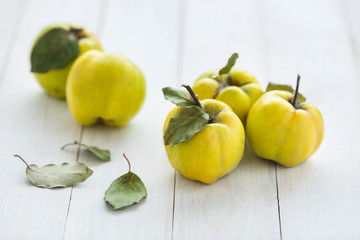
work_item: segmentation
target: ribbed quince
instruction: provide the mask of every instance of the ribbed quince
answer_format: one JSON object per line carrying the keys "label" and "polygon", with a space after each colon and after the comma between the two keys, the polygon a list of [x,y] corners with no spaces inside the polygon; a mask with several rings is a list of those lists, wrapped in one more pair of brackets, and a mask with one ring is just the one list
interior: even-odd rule
{"label": "ribbed quince", "polygon": [[61,98],[65,98],[65,90],[67,77],[71,67],[75,59],[87,51],[93,49],[102,50],[99,40],[96,36],[84,28],[75,25],[65,24],[51,24],[43,29],[38,36],[32,48],[31,59],[32,71],[39,84],[50,94],[55,97]]}
{"label": "ribbed quince", "polygon": [[[166,99],[170,100],[178,106],[170,111],[164,123],[164,145],[169,160],[173,168],[187,178],[209,184],[224,176],[234,170],[242,158],[244,150],[245,137],[243,125],[239,119],[227,105],[220,101],[211,99],[200,101],[196,98],[189,86],[185,86],[193,93],[190,95],[185,91],[175,90],[171,88],[164,88],[163,91]],[[187,103],[183,99],[187,99]]]}
{"label": "ribbed quince", "polygon": [[68,78],[66,90],[67,102],[70,110],[77,121],[83,125],[91,125],[101,120],[107,125],[112,126],[122,126],[129,122],[136,114],[139,110],[145,98],[145,79],[140,69],[128,59],[120,54],[103,52],[96,50],[90,50],[78,58],[71,69]]}
{"label": "ribbed quince", "polygon": [[262,89],[254,75],[244,69],[228,67],[228,71],[214,70],[206,72],[199,77],[195,82],[192,88],[199,97],[200,100],[213,98],[224,102],[231,107],[231,108],[245,125],[248,112],[250,108],[263,93]]}
{"label": "ribbed quince", "polygon": [[274,90],[266,93],[254,104],[249,113],[247,122],[246,131],[249,142],[252,148],[257,155],[264,158],[275,161],[286,167],[296,166],[307,159],[317,150],[321,143],[324,135],[324,125],[322,116],[317,107],[312,104],[305,102],[297,101],[298,97],[298,89],[300,77],[298,77],[297,87],[294,94],[290,92],[281,90]]}

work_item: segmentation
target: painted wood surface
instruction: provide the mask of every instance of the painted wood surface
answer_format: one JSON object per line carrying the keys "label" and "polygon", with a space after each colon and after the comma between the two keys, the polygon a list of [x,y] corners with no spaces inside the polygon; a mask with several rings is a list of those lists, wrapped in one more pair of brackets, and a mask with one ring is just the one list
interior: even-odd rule
{"label": "painted wood surface", "polygon": [[[168,85],[175,86],[177,80],[178,14],[179,14],[177,1],[158,0],[150,2],[138,1],[114,1],[109,2],[105,20],[102,39],[106,51],[118,52],[125,55],[139,66],[144,73],[147,85],[147,94],[145,102],[139,114],[125,127],[117,129],[101,126],[88,127],[83,129],[82,141],[89,144],[107,147],[112,151],[112,162],[102,163],[81,152],[79,161],[84,162],[94,169],[94,175],[79,188],[74,188],[70,205],[69,215],[65,233],[66,239],[118,239],[123,235],[130,239],[171,239],[172,226],[174,173],[167,160],[162,144],[162,126],[170,105],[163,100],[161,88]],[[132,170],[141,177],[147,188],[148,196],[141,204],[125,210],[114,212],[104,201],[104,194],[111,182],[128,171],[128,166],[122,154],[126,153],[132,164]]]}
{"label": "painted wood surface", "polygon": [[18,25],[21,20],[21,15],[23,12],[23,8],[20,0],[17,0],[9,2],[2,0],[0,3],[0,24],[0,39],[0,85],[8,65],[8,58],[14,45],[13,42],[15,37],[16,37]]}
{"label": "painted wood surface", "polygon": [[[321,111],[325,120],[325,137],[318,151],[307,161],[294,168],[278,167],[279,195],[283,239],[357,239],[360,235],[360,231],[358,227],[360,223],[360,187],[358,170],[360,154],[357,150],[360,146],[359,136],[360,132],[358,125],[360,119],[359,100],[359,82],[356,76],[356,71],[345,20],[339,1],[299,1],[295,2],[273,1],[266,1],[267,21],[267,31],[266,38],[270,46],[270,79],[279,80],[284,83],[291,81],[295,84],[296,74],[300,73],[302,77],[300,91],[306,95],[309,102],[317,105]],[[305,8],[307,11],[298,11]]]}
{"label": "painted wood surface", "polygon": [[350,42],[350,47],[352,51],[357,67],[357,71],[358,79],[360,79],[360,38],[359,17],[360,5],[360,1],[354,0],[348,0],[344,1],[341,1],[342,5],[341,7],[343,17],[345,21],[346,29],[345,28],[346,36]]}
{"label": "painted wood surface", "polygon": [[[187,180],[179,174],[176,175],[175,208],[174,215],[174,229],[173,233],[174,239],[280,239],[280,234],[278,217],[276,179],[274,164],[256,157],[248,144],[243,159],[235,171],[209,186],[200,183]],[[261,14],[261,3],[257,1],[248,2],[228,1],[189,1],[184,5],[183,24],[182,62],[180,62],[182,70],[182,77],[179,83],[187,83],[191,84],[205,71],[224,66],[233,52],[238,52],[240,56],[236,66],[248,69],[254,73],[263,86],[266,82],[266,51],[263,39],[263,18]],[[226,13],[219,10],[226,5]],[[206,5],[206,10],[198,11]],[[241,14],[238,13],[241,6]]]}
{"label": "painted wood surface", "polygon": [[[360,209],[359,141],[360,101],[360,57],[359,2],[355,0],[338,1],[282,0],[171,1],[161,0],[144,1],[106,0],[57,1],[23,0],[10,1],[0,0],[0,156],[4,170],[0,183],[0,239],[254,239],[359,239]],[[244,158],[235,171],[211,185],[206,185],[185,179],[171,168],[162,145],[162,123],[173,105],[162,98],[161,88],[167,86],[179,87],[183,83],[191,84],[204,71],[222,66],[234,51],[240,55],[237,65],[248,69],[254,73],[264,89],[268,81],[294,84],[298,73],[302,76],[301,92],[322,111],[325,121],[325,138],[320,148],[308,161],[294,168],[285,168],[257,157],[247,144]],[[78,23],[97,33],[106,51],[118,52],[128,57],[143,70],[147,84],[147,96],[141,111],[126,127],[116,129],[99,125],[85,128],[76,123],[63,100],[54,99],[43,92],[30,72],[29,55],[34,38],[44,25],[60,21]],[[50,190],[33,187],[25,177],[25,164],[11,155],[19,154],[29,162],[41,166],[46,164],[78,161],[86,163],[95,172],[88,180],[72,188]],[[142,203],[125,210],[113,212],[103,200],[105,191],[112,181],[127,171],[127,164],[121,155],[125,152],[132,163],[132,170],[142,178],[148,190],[148,197]],[[112,162],[100,162],[86,152],[74,147],[61,152],[60,146],[75,139],[112,150]]]}
{"label": "painted wood surface", "polygon": [[29,55],[33,40],[38,33],[46,24],[57,21],[69,21],[87,25],[91,28],[96,25],[96,17],[99,1],[87,1],[86,11],[79,15],[77,9],[83,6],[85,1],[76,3],[59,1],[21,1],[23,10],[17,27],[13,29],[15,36],[10,56],[6,60],[6,68],[4,72],[3,81],[0,91],[0,110],[1,114],[0,123],[0,156],[4,173],[0,182],[1,195],[0,214],[0,239],[62,239],[63,237],[70,196],[71,188],[53,190],[37,188],[30,184],[25,175],[25,165],[18,159],[13,158],[13,154],[19,154],[29,162],[42,166],[49,163],[60,164],[64,162],[76,162],[76,153],[64,152],[59,149],[65,143],[79,138],[81,126],[74,121],[68,109],[64,100],[54,99],[43,92],[30,72]]}

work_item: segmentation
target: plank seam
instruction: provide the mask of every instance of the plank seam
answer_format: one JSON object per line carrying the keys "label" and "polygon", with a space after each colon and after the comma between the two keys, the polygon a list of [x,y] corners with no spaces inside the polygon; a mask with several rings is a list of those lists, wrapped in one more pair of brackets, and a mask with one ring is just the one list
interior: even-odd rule
{"label": "plank seam", "polygon": [[178,36],[177,55],[177,66],[178,64],[177,71],[177,75],[178,77],[177,82],[180,86],[181,85],[183,80],[182,81],[183,64],[184,54],[183,54],[185,34],[185,26],[184,22],[186,18],[185,16],[186,0],[182,1],[179,1],[179,5],[178,28]]}
{"label": "plank seam", "polygon": [[282,229],[281,214],[281,210],[279,196],[279,192],[278,175],[278,165],[275,161],[275,168],[276,184],[277,199],[278,215],[279,224],[280,236],[280,240],[284,239],[282,237]]}
{"label": "plank seam", "polygon": [[[70,193],[68,206],[67,211],[66,217],[64,230],[63,239],[65,239],[66,229],[69,215],[71,203],[72,198],[73,190],[74,187],[71,187],[71,189]],[[84,128],[85,127],[81,126],[80,134],[79,138],[79,142],[82,142],[83,135],[84,129]],[[78,145],[76,157],[76,162],[80,161],[79,160],[80,154],[80,146]]]}
{"label": "plank seam", "polygon": [[21,25],[25,10],[27,5],[27,1],[26,0],[23,0],[19,1],[19,6],[16,13],[16,17],[14,23],[13,31],[11,33],[10,40],[4,56],[4,59],[3,64],[0,70],[0,90],[3,83],[6,73],[8,67],[8,63],[11,61],[6,61],[6,59],[9,59],[12,54],[14,47],[14,43],[17,38],[18,33],[20,28],[19,26]]}
{"label": "plank seam", "polygon": [[[268,41],[267,42],[268,36],[268,31],[267,33],[268,25],[268,18],[266,6],[267,2],[263,0],[259,0],[258,2],[260,11],[262,18],[262,23],[260,27],[261,29],[261,34],[263,39],[262,43],[263,47],[264,60],[265,68],[265,76],[269,79],[271,75],[271,64],[269,64],[271,61],[271,53]],[[275,171],[276,188],[276,192],[278,219],[279,228],[280,240],[282,240],[283,239],[282,234],[282,227],[281,212],[280,201],[279,192],[278,171],[278,165],[275,161],[274,163]]]}
{"label": "plank seam", "polygon": [[99,13],[99,18],[97,22],[96,31],[96,32],[98,36],[102,36],[104,27],[105,25],[105,20],[107,11],[109,8],[109,0],[103,0],[102,3],[103,3],[100,8]]}
{"label": "plank seam", "polygon": [[[177,76],[178,76],[177,80],[177,84],[180,85],[182,81],[182,75],[184,54],[183,53],[184,43],[185,27],[184,20],[186,19],[185,16],[186,0],[180,1],[182,0],[179,0],[178,3],[179,10],[178,11],[178,34],[177,38],[178,42],[177,45]],[[173,195],[172,218],[171,231],[171,239],[173,240],[174,238],[175,216],[175,207],[176,201],[175,203],[176,195],[176,181],[177,175],[175,170],[174,172],[174,176]]]}
{"label": "plank seam", "polygon": [[[65,239],[65,236],[67,224],[70,208],[70,206],[72,198],[73,187],[71,187],[70,195],[69,198],[69,202],[67,210],[65,223],[64,230],[63,239]],[[77,163],[77,160],[76,161]]]}
{"label": "plank seam", "polygon": [[173,189],[174,187],[173,196],[173,202],[172,217],[172,230],[171,239],[175,238],[174,237],[174,226],[175,216],[174,218],[175,214],[175,198],[176,182],[176,171],[174,171],[174,182]]}
{"label": "plank seam", "polygon": [[[185,31],[185,26],[184,22],[185,20],[185,16],[186,0],[182,1],[180,0],[178,1],[179,7],[178,14],[178,34],[177,39],[178,37],[177,50],[177,84],[180,85],[182,81],[182,76],[184,57],[183,51],[184,47]],[[174,239],[175,217],[175,209],[176,187],[176,171],[174,171],[174,182],[173,203],[172,215],[171,230],[171,239]]]}
{"label": "plank seam", "polygon": [[351,21],[348,16],[350,15],[349,11],[348,10],[349,7],[347,3],[349,3],[346,1],[341,1],[337,3],[340,4],[341,12],[341,13],[345,27],[351,53],[353,60],[355,71],[358,79],[359,77],[360,79],[360,70],[357,66],[358,61],[360,56],[358,56],[357,52],[358,48],[356,43],[356,39],[354,35],[353,29],[351,25]]}
{"label": "plank seam", "polygon": [[[102,27],[104,26],[106,13],[109,7],[109,0],[105,0],[107,1],[103,1],[99,9],[98,22],[97,20],[96,32],[99,37],[102,35]],[[68,219],[70,210],[72,197],[73,191],[73,186],[71,189],[69,200],[68,209],[67,211],[65,225],[63,239],[65,239],[66,233],[66,228],[68,223]],[[81,126],[79,141],[82,142],[83,137],[85,129],[84,126]],[[78,146],[77,156],[76,158],[76,162],[78,162],[80,157],[80,146]]]}

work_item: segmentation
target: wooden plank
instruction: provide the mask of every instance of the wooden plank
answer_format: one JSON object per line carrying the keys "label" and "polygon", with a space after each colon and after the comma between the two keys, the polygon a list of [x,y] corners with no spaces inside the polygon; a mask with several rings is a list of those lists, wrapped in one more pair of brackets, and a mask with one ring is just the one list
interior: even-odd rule
{"label": "wooden plank", "polygon": [[347,22],[347,26],[346,30],[348,31],[349,40],[352,47],[352,51],[354,56],[356,60],[358,75],[359,77],[360,75],[360,30],[358,26],[359,24],[360,18],[359,14],[360,8],[360,2],[356,0],[347,0],[345,1],[341,1],[343,9],[343,16],[346,22]]}
{"label": "wooden plank", "polygon": [[[103,27],[103,43],[106,50],[122,53],[127,56],[141,68],[146,78],[147,86],[147,94],[144,105],[139,113],[127,126],[117,129],[98,125],[84,129],[83,142],[111,149],[112,161],[107,163],[102,163],[85,153],[81,151],[79,161],[88,163],[94,170],[94,176],[79,188],[74,188],[65,235],[65,239],[169,239],[171,235],[171,226],[173,205],[173,181],[174,173],[166,159],[165,152],[162,146],[162,125],[170,106],[162,97],[161,88],[167,85],[175,85],[177,65],[177,31],[178,10],[176,1],[157,0],[151,1],[110,1]],[[128,166],[121,153],[126,153],[132,164],[132,170],[140,176],[147,187],[148,197],[144,201],[137,205],[127,209],[114,212],[103,200],[105,191],[116,178],[127,172]]]}
{"label": "wooden plank", "polygon": [[[206,185],[186,179],[177,173],[176,179],[175,212],[173,239],[280,239],[280,234],[277,203],[275,170],[274,164],[257,158],[247,144],[244,157],[235,171],[211,185]],[[256,75],[261,84],[265,87],[266,79],[266,45],[263,39],[263,23],[261,3],[256,1],[207,1],[187,1],[184,22],[184,30],[183,56],[181,61],[183,72],[182,82],[192,83],[200,74],[209,69],[222,67],[233,52],[238,52],[240,56],[237,65],[250,70]]]}
{"label": "wooden plank", "polygon": [[[14,40],[14,47],[8,59],[8,65],[5,72],[4,79],[0,92],[0,110],[1,114],[0,123],[0,155],[3,171],[0,183],[1,194],[0,213],[0,239],[62,239],[65,225],[71,188],[50,190],[33,187],[26,178],[24,165],[19,159],[14,159],[13,154],[19,154],[30,163],[34,163],[41,166],[50,163],[59,164],[66,161],[71,162],[76,161],[76,152],[64,152],[59,149],[65,143],[79,138],[81,127],[73,119],[67,108],[65,101],[52,98],[43,92],[30,72],[29,55],[33,40],[40,30],[49,23],[57,21],[68,21],[86,25],[91,29],[96,25],[99,1],[33,1],[23,2],[24,11],[16,28],[18,32],[17,36]],[[79,15],[79,8],[83,10]]]}
{"label": "wooden plank", "polygon": [[359,140],[360,129],[358,125],[360,120],[359,99],[359,84],[356,78],[355,64],[353,60],[349,38],[340,3],[336,1],[283,1],[266,1],[267,25],[267,39],[269,46],[270,80],[295,84],[297,72],[303,76],[300,91],[306,95],[308,100],[318,106],[323,115],[325,123],[325,137],[320,148],[309,160],[294,168],[287,168],[279,167],[278,171],[279,179],[279,192],[282,228],[283,239],[357,239],[360,235],[360,176],[357,171],[360,167]]}
{"label": "wooden plank", "polygon": [[1,84],[3,77],[7,64],[6,57],[8,57],[11,51],[10,51],[14,45],[12,43],[17,32],[16,26],[19,22],[21,18],[21,14],[23,9],[21,6],[21,0],[16,0],[8,2],[4,1],[0,1],[0,24],[0,31],[1,35],[0,36],[0,84]]}

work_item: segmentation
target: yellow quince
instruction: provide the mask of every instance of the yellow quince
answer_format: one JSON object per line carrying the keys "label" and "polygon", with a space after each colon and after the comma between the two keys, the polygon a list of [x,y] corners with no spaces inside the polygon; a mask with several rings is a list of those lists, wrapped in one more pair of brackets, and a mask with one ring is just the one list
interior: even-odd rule
{"label": "yellow quince", "polygon": [[217,70],[208,71],[203,74],[197,79],[192,87],[195,93],[199,95],[200,100],[211,98],[216,99],[228,104],[244,124],[246,123],[247,114],[251,107],[262,94],[264,94],[255,76],[245,69],[236,68],[232,68],[228,74],[219,75],[214,78],[212,76],[218,72]]}
{"label": "yellow quince", "polygon": [[[169,88],[164,92],[165,98],[179,105],[170,111],[165,121],[163,130],[164,136],[164,145],[169,161],[174,169],[187,178],[209,184],[224,176],[234,170],[243,157],[245,138],[244,129],[242,124],[238,117],[234,114],[230,107],[218,100],[208,99],[199,101],[195,98],[195,94],[191,94],[194,101],[188,96],[190,105],[184,104],[177,98],[173,98],[169,97]],[[192,88],[187,86],[188,90]],[[180,93],[185,96],[184,92]]]}
{"label": "yellow quince", "polygon": [[228,60],[227,64],[219,70],[214,70],[208,71],[201,75],[195,82],[193,86],[194,92],[198,95],[200,100],[207,99],[216,99],[227,103],[240,119],[245,126],[246,124],[246,120],[249,109],[253,104],[263,93],[257,80],[248,70],[237,68],[233,68],[238,57],[238,53],[234,53]]}
{"label": "yellow quince", "polygon": [[54,97],[63,98],[65,97],[65,90],[67,78],[75,59],[87,51],[94,49],[103,50],[97,37],[86,29],[75,25],[65,24],[51,24],[44,28],[37,37],[33,45],[32,50],[31,57],[32,71],[35,77],[44,90]]}
{"label": "yellow quince", "polygon": [[[260,157],[275,161],[286,167],[296,166],[307,159],[317,150],[321,143],[324,135],[324,124],[322,116],[317,107],[312,104],[305,102],[298,102],[298,88],[300,77],[298,77],[297,87],[295,93],[281,90],[273,90],[266,93],[261,97],[257,101],[250,110],[247,121],[246,131],[249,142],[255,153]],[[289,87],[284,85],[284,89]]]}
{"label": "yellow quince", "polygon": [[114,53],[103,52],[96,50],[90,50],[78,58],[71,69],[68,78],[66,90],[67,102],[70,110],[77,121],[83,125],[90,125],[94,124],[100,120],[107,125],[116,127],[123,126],[129,122],[134,117],[141,107],[145,97],[145,80],[141,71],[137,66],[124,56]]}

